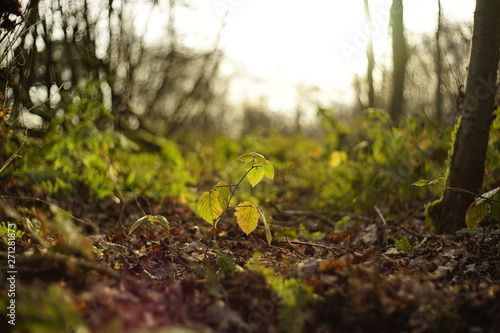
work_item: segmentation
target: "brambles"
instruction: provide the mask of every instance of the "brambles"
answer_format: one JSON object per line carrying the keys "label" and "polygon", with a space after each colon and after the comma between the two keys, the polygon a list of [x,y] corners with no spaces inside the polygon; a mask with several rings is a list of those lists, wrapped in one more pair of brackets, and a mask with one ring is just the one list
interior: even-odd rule
{"label": "brambles", "polygon": [[[198,200],[198,214],[201,217],[215,228],[220,219],[230,206],[230,202],[236,190],[243,180],[246,178],[253,188],[265,177],[272,179],[274,178],[274,168],[273,163],[266,159],[263,155],[253,152],[241,155],[237,160],[245,163],[243,167],[246,172],[237,184],[231,186],[225,182],[221,181],[210,191],[203,193]],[[235,212],[236,220],[241,230],[248,235],[257,228],[259,217],[265,226],[266,238],[270,245],[272,238],[271,234],[265,213],[261,207],[254,205],[248,201],[242,201],[235,208]]]}

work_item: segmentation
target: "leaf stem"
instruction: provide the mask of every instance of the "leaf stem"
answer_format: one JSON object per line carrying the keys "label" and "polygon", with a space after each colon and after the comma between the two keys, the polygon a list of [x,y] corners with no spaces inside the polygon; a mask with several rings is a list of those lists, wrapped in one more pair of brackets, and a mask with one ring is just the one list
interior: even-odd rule
{"label": "leaf stem", "polygon": [[226,186],[232,187],[230,196],[228,200],[228,202],[226,206],[220,215],[214,220],[214,224],[213,225],[215,230],[215,227],[223,215],[226,213],[230,206],[230,202],[234,195],[237,189],[251,170],[257,166],[254,166],[254,160],[252,160],[252,165],[250,169],[246,171],[246,172],[239,181],[235,184],[228,185]]}
{"label": "leaf stem", "polygon": [[451,187],[437,183],[434,183],[437,185],[447,190],[459,192],[472,195],[476,197],[476,198],[480,198],[485,200],[489,202],[493,202],[500,203],[500,201],[490,198],[484,196],[464,189],[459,188]]}

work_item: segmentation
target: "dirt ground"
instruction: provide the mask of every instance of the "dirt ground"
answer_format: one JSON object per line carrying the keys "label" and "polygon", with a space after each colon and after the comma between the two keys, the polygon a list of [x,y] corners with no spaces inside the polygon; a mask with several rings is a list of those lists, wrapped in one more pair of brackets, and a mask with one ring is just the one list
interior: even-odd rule
{"label": "dirt ground", "polygon": [[[50,229],[47,224],[59,216],[50,202],[24,198],[8,200],[10,206],[30,207],[31,220],[41,221],[42,227],[37,237],[26,232],[16,243],[16,327],[2,322],[2,332],[105,332],[458,332],[500,332],[500,237],[497,226],[489,226],[484,233],[459,233],[444,236],[430,234],[425,225],[421,205],[395,216],[380,210],[364,217],[353,214],[270,209],[275,237],[269,246],[263,229],[246,236],[229,216],[220,221],[216,230],[192,213],[189,208],[173,200],[159,203],[141,197],[124,204],[109,200],[95,201],[69,198],[57,203],[60,208],[71,212],[71,218],[81,236],[71,238],[63,232]],[[169,230],[159,224],[146,221],[129,236],[128,231],[132,223],[146,214],[163,215],[169,222]],[[344,227],[335,229],[335,222],[343,220]],[[0,252],[5,253],[5,245],[1,241]]]}

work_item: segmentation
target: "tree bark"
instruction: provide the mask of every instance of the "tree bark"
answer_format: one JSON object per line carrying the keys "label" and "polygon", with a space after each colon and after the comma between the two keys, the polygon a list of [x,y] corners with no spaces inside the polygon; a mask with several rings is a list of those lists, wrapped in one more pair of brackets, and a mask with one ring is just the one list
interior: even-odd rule
{"label": "tree bark", "polygon": [[368,99],[369,103],[368,107],[372,108],[375,107],[375,94],[373,80],[373,73],[375,61],[374,58],[373,41],[373,30],[368,0],[364,0],[365,20],[367,25],[368,35],[368,40],[366,52],[368,65],[367,66],[367,72],[368,94]]}
{"label": "tree bark", "polygon": [[442,72],[441,49],[441,44],[440,37],[441,33],[442,17],[441,1],[438,0],[438,13],[436,35],[436,75],[437,79],[436,92],[436,113],[435,115],[437,123],[440,124],[443,119],[443,114],[442,107],[443,95],[441,90],[442,86]]}
{"label": "tree bark", "polygon": [[403,112],[403,98],[405,75],[407,59],[407,52],[406,43],[404,35],[403,12],[403,0],[393,0],[391,11],[392,42],[393,48],[393,88],[392,99],[390,109],[390,114],[392,121],[396,124],[398,123]]}
{"label": "tree bark", "polygon": [[427,219],[437,232],[442,233],[452,232],[465,227],[465,215],[468,208],[474,200],[474,196],[455,189],[464,190],[475,193],[481,193],[489,135],[490,126],[494,118],[494,100],[497,84],[497,74],[499,63],[500,31],[500,0],[477,0],[474,16],[474,27],[465,94],[463,112],[455,134],[446,182],[446,188],[441,199],[427,207]]}

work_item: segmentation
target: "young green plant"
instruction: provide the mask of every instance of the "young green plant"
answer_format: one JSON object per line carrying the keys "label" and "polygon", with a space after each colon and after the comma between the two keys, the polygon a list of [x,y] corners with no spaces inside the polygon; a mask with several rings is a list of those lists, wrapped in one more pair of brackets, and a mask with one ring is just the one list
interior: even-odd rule
{"label": "young green plant", "polygon": [[3,241],[5,245],[8,245],[9,240],[20,238],[24,233],[23,231],[19,230],[18,230],[17,226],[18,227],[16,223],[8,222],[2,222],[0,225],[0,237]]}
{"label": "young green plant", "polygon": [[439,178],[430,181],[428,180],[420,180],[412,184],[419,187],[433,185],[437,185],[449,190],[457,191],[469,194],[475,196],[475,200],[471,203],[466,212],[465,218],[466,226],[469,228],[474,228],[488,216],[492,217],[495,221],[500,222],[500,187],[498,187],[485,193],[481,194],[474,193],[466,190],[445,186],[438,183],[444,178]]}
{"label": "young green plant", "polygon": [[[253,188],[265,177],[272,179],[274,178],[274,168],[273,163],[266,159],[263,155],[253,152],[240,155],[237,160],[244,163],[243,170],[247,171],[236,185],[230,185],[225,182],[221,181],[210,191],[203,193],[198,201],[197,209],[200,217],[216,228],[218,222],[225,213],[230,208],[230,202],[237,188],[243,181],[246,178]],[[252,204],[248,201],[242,201],[235,208],[235,215],[237,223],[241,230],[248,235],[257,228],[259,217],[264,225],[267,242],[271,243],[272,237],[266,216],[262,208]]]}

